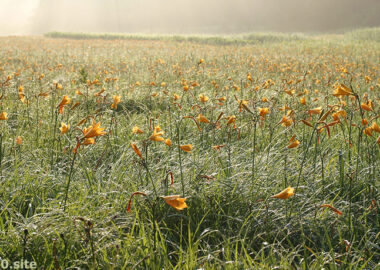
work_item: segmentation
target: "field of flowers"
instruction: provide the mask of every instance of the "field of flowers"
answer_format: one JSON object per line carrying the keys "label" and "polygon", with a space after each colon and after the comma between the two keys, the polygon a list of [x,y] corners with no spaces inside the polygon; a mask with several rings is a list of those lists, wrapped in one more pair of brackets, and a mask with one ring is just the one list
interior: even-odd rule
{"label": "field of flowers", "polygon": [[322,269],[373,269],[380,266],[379,197],[380,171],[380,43],[375,40],[362,41],[333,36],[251,43],[213,44],[165,39],[138,40],[68,39],[41,37],[0,37],[0,258],[12,261],[25,259],[36,262],[40,269],[270,269]]}

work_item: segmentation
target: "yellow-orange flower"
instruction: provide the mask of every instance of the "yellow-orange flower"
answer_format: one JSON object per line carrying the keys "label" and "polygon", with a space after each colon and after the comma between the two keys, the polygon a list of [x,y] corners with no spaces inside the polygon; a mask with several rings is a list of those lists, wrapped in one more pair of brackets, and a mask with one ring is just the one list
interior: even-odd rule
{"label": "yellow-orange flower", "polygon": [[101,136],[107,134],[104,130],[106,128],[100,127],[101,123],[100,122],[96,123],[94,119],[92,125],[87,128],[84,128],[82,132],[83,134],[83,138],[91,138]]}
{"label": "yellow-orange flower", "polygon": [[165,140],[162,136],[164,132],[162,131],[158,131],[160,130],[159,126],[155,126],[157,127],[153,130],[153,134],[152,134],[149,139],[153,141],[160,142]]}
{"label": "yellow-orange flower", "polygon": [[64,122],[61,122],[61,127],[59,128],[61,132],[61,134],[63,134],[67,133],[70,128],[70,127],[69,123],[67,126]]}
{"label": "yellow-orange flower", "polygon": [[8,120],[8,113],[6,112],[2,112],[0,115],[0,120]]}
{"label": "yellow-orange flower", "polygon": [[339,117],[341,117],[346,118],[347,116],[347,112],[345,110],[341,110],[336,113]]}
{"label": "yellow-orange flower", "polygon": [[368,127],[364,129],[363,133],[369,136],[372,136],[372,131],[371,127]]}
{"label": "yellow-orange flower", "polygon": [[181,145],[180,148],[181,149],[186,152],[188,153],[192,153],[191,152],[193,148],[193,145],[191,144],[187,144],[185,145]]}
{"label": "yellow-orange flower", "polygon": [[287,147],[290,149],[298,147],[300,144],[301,143],[297,140],[294,140],[294,141],[290,143]]}
{"label": "yellow-orange flower", "polygon": [[18,136],[15,140],[16,144],[21,145],[23,141],[23,140],[21,136]]}
{"label": "yellow-orange flower", "polygon": [[70,103],[71,99],[66,95],[65,95],[58,106],[59,108],[59,113],[62,114],[63,112],[63,107],[68,104]]}
{"label": "yellow-orange flower", "polygon": [[113,98],[113,103],[111,104],[111,108],[115,109],[115,110],[117,109],[117,105],[121,102],[121,97],[117,95],[114,95]]}
{"label": "yellow-orange flower", "polygon": [[344,84],[340,84],[335,91],[334,90],[333,96],[337,97],[342,96],[352,95],[353,94],[351,89],[350,89],[346,86]]}
{"label": "yellow-orange flower", "polygon": [[371,129],[376,132],[380,133],[380,128],[377,124],[376,122],[373,122],[372,126],[371,124]]}
{"label": "yellow-orange flower", "polygon": [[138,126],[134,126],[132,129],[132,132],[135,134],[141,134],[145,132],[141,130]]}
{"label": "yellow-orange flower", "polygon": [[218,151],[226,145],[224,144],[222,145],[216,145],[212,146],[213,151],[214,150],[218,150]]}
{"label": "yellow-orange flower", "polygon": [[224,95],[223,97],[216,99],[220,102],[222,102],[226,101],[226,97]]}
{"label": "yellow-orange flower", "polygon": [[268,113],[269,115],[269,108],[264,107],[262,108],[259,107],[258,109],[259,113],[260,116],[264,118]]}
{"label": "yellow-orange flower", "polygon": [[27,104],[27,101],[23,92],[24,88],[21,84],[18,89],[19,94],[19,98],[22,103]]}
{"label": "yellow-orange flower", "polygon": [[83,142],[80,144],[85,145],[90,145],[95,144],[95,139],[93,138],[85,138]]}
{"label": "yellow-orange flower", "polygon": [[281,192],[277,194],[272,196],[272,198],[285,199],[287,199],[294,195],[294,188],[290,187],[289,187],[285,189]]}
{"label": "yellow-orange flower", "polygon": [[168,146],[170,147],[172,144],[171,140],[168,138],[169,139],[165,139],[164,143]]}
{"label": "yellow-orange flower", "polygon": [[230,116],[228,116],[227,119],[227,125],[235,123],[236,119],[236,116],[234,115]]}
{"label": "yellow-orange flower", "polygon": [[285,89],[284,92],[291,96],[293,96],[295,93],[296,92],[295,89]]}
{"label": "yellow-orange flower", "polygon": [[188,207],[185,201],[186,201],[186,198],[182,198],[178,195],[172,195],[170,196],[164,196],[162,197],[166,203],[172,207],[177,210],[182,210]]}
{"label": "yellow-orange flower", "polygon": [[200,94],[199,96],[199,100],[203,103],[206,103],[209,99],[210,98],[203,94]]}
{"label": "yellow-orange flower", "polygon": [[320,114],[322,111],[322,107],[316,107],[318,108],[311,109],[308,111],[310,115],[311,114]]}
{"label": "yellow-orange flower", "polygon": [[281,111],[291,110],[291,108],[285,104],[284,106],[279,108],[278,110]]}
{"label": "yellow-orange flower", "polygon": [[142,159],[144,160],[144,158],[143,158],[141,153],[139,149],[135,143],[130,143],[131,148],[132,148],[137,155]]}
{"label": "yellow-orange flower", "polygon": [[199,114],[197,118],[198,121],[204,123],[210,123],[210,122],[206,117],[201,114]]}
{"label": "yellow-orange flower", "polygon": [[293,121],[291,118],[284,115],[283,117],[282,115],[282,120],[278,123],[285,127],[287,127],[292,126],[290,125],[294,122]]}
{"label": "yellow-orange flower", "polygon": [[306,98],[305,97],[301,97],[300,100],[300,102],[302,105],[306,105]]}
{"label": "yellow-orange flower", "polygon": [[372,103],[366,104],[367,103],[362,103],[361,106],[362,109],[366,111],[372,111],[373,110],[371,104]]}

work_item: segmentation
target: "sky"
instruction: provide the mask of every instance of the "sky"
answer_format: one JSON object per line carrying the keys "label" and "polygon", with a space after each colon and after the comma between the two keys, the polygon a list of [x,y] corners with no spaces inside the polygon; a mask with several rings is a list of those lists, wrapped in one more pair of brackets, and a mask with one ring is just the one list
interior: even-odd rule
{"label": "sky", "polygon": [[39,3],[39,0],[0,0],[0,34],[6,35],[23,34],[28,34],[29,31],[28,26],[37,7]]}
{"label": "sky", "polygon": [[262,31],[285,32],[323,32],[348,30],[359,27],[380,26],[380,0],[0,0],[0,35],[14,35],[41,34],[52,31],[87,32],[107,32],[168,34],[220,34],[241,33]]}

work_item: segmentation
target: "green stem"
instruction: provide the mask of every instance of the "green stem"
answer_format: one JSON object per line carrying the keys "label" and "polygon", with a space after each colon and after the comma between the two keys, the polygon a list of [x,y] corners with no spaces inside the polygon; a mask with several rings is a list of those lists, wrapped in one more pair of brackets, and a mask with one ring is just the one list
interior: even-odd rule
{"label": "green stem", "polygon": [[77,154],[77,150],[78,151],[77,149],[74,153],[74,154],[71,165],[69,174],[68,181],[66,187],[65,193],[64,206],[63,204],[64,211],[65,213],[66,208],[66,204],[67,202],[69,189],[72,177],[74,165]]}
{"label": "green stem", "polygon": [[182,194],[184,198],[185,195],[185,189],[183,176],[182,161],[180,145],[180,121],[177,126],[177,135],[178,153],[179,157],[180,173],[181,184],[182,190]]}

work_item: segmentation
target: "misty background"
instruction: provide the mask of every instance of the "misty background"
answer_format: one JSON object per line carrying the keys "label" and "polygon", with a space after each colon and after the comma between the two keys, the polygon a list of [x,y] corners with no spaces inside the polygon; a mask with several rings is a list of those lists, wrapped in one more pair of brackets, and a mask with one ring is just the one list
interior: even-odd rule
{"label": "misty background", "polygon": [[42,34],[48,31],[134,33],[177,34],[203,33],[208,34],[224,34],[263,31],[298,32],[329,32],[349,30],[362,27],[380,26],[380,0],[0,0],[0,35],[9,35]]}

